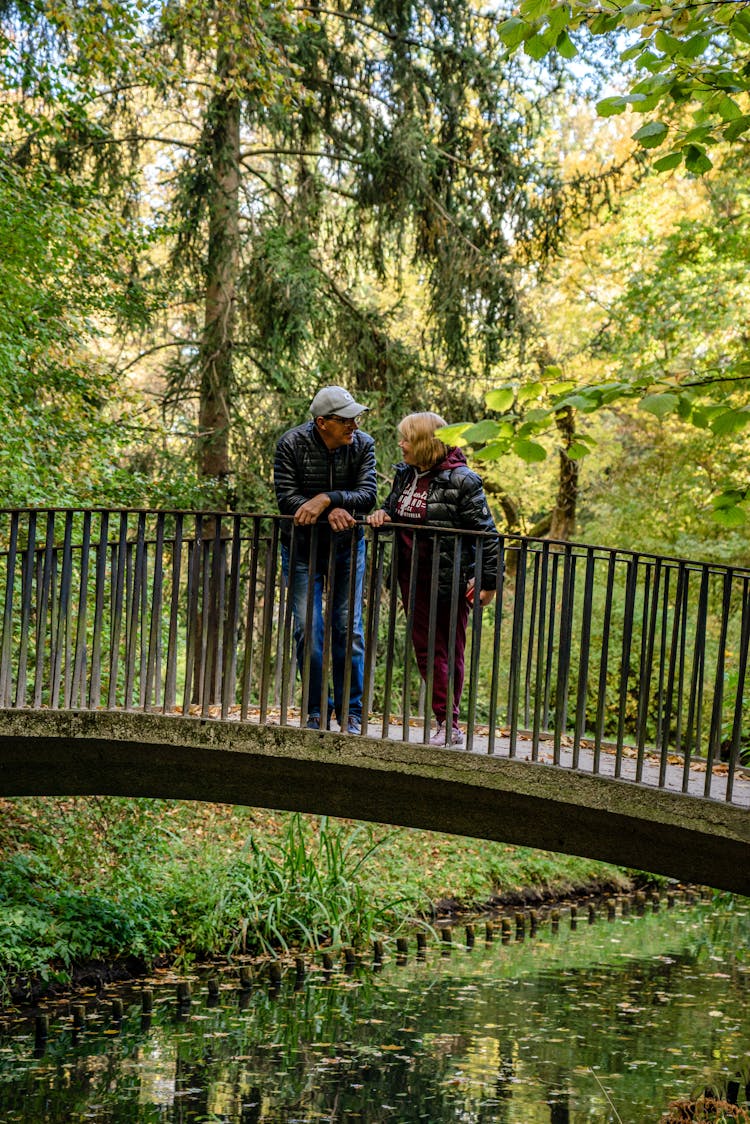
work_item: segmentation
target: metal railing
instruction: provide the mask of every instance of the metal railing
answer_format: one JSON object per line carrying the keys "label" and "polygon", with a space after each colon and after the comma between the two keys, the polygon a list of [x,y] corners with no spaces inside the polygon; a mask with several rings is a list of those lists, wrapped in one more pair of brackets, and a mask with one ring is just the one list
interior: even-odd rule
{"label": "metal railing", "polygon": [[[713,796],[716,772],[724,773],[720,798],[729,801],[750,740],[746,730],[750,699],[745,697],[750,619],[750,570],[584,545],[499,535],[501,567],[497,600],[483,611],[477,598],[470,614],[461,715],[468,748],[515,757],[523,745],[533,761],[545,747],[553,764],[599,772],[606,753],[610,775],[621,776],[625,759],[635,762],[634,781],[657,784],[664,788],[668,770],[682,769],[682,792],[696,763],[705,771],[704,796]],[[292,609],[280,564],[280,516],[253,514],[58,509],[0,511],[0,708],[135,710],[296,726],[309,707],[309,661],[296,673]],[[367,529],[367,568],[364,586],[365,681],[364,714],[380,718],[363,723],[363,733],[426,742],[430,733],[431,673],[423,684],[409,644],[417,577],[412,571],[405,611],[397,582],[389,581],[396,528]],[[424,535],[449,541],[454,560],[453,606],[459,594],[460,533],[425,529]],[[324,679],[330,666],[330,587],[325,616]],[[435,609],[431,614],[429,643],[433,652]],[[486,537],[474,536],[480,559]],[[450,660],[448,696],[456,668]]]}

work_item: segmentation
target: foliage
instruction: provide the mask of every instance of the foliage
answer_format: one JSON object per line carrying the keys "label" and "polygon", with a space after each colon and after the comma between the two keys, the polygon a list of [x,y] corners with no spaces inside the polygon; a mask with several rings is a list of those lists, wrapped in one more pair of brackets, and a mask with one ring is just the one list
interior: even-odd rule
{"label": "foliage", "polygon": [[493,894],[533,885],[548,890],[625,877],[603,864],[409,830],[380,832],[370,826],[317,818],[166,801],[105,798],[39,799],[4,801],[0,829],[3,859],[0,863],[0,967],[6,977],[69,978],[85,960],[137,955],[147,961],[219,957],[302,946],[362,944],[416,916],[430,913],[431,900],[453,896],[467,905],[485,901]]}
{"label": "foliage", "polygon": [[672,1102],[669,1107],[668,1113],[662,1117],[663,1124],[681,1124],[689,1122],[703,1122],[703,1124],[730,1124],[734,1121],[741,1122],[750,1122],[750,1112],[746,1109],[717,1097],[706,1094],[694,1100],[685,1099]]}
{"label": "foliage", "polygon": [[[567,60],[575,59],[582,36],[605,36],[616,42],[620,61],[635,70],[627,92],[610,95],[599,102],[598,111],[603,117],[618,114],[629,108],[647,118],[632,136],[644,149],[653,150],[668,142],[669,152],[653,163],[658,171],[670,171],[682,164],[689,173],[702,174],[713,166],[708,150],[722,142],[744,146],[750,123],[748,96],[750,89],[750,10],[746,3],[690,4],[663,5],[636,0],[621,7],[594,0],[522,0],[515,14],[501,24],[500,35],[511,51],[521,49],[533,59],[540,59],[552,52]],[[691,120],[677,110],[688,105],[695,108]]]}
{"label": "foliage", "polygon": [[[581,464],[579,517],[587,535],[614,545],[632,540],[645,549],[668,550],[681,539],[680,553],[703,553],[707,545],[738,558],[744,553],[746,473],[748,349],[743,323],[735,311],[747,302],[746,249],[750,203],[744,179],[729,167],[698,182],[675,177],[672,183],[654,176],[624,197],[618,212],[603,227],[579,231],[543,286],[529,286],[526,299],[537,342],[486,395],[487,419],[456,424],[447,431],[449,439],[471,444],[489,479],[508,479],[507,454],[515,454],[535,471],[554,447],[562,448],[556,422],[567,409],[575,415],[575,435],[565,454]],[[591,512],[604,501],[612,519],[591,525]],[[652,510],[655,487],[671,501]]]}

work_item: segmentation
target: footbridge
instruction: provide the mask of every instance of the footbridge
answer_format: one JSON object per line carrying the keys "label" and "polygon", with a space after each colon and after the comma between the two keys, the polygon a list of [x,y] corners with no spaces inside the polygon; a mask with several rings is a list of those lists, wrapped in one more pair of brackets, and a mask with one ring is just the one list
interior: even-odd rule
{"label": "footbridge", "polygon": [[[423,685],[409,643],[415,582],[405,607],[389,575],[395,528],[369,529],[363,606],[365,639],[365,715],[361,735],[303,728],[309,699],[309,665],[296,670],[292,613],[281,570],[278,515],[64,509],[0,512],[0,796],[106,794],[214,801],[327,814],[484,838],[577,854],[750,895],[750,778],[743,765],[748,746],[747,656],[750,637],[750,570],[584,545],[500,535],[504,571],[494,605],[471,610],[461,718],[466,740],[464,749],[429,746],[431,675]],[[328,573],[324,665],[329,666],[333,566]],[[425,536],[450,535],[458,559],[459,533],[425,529]]]}

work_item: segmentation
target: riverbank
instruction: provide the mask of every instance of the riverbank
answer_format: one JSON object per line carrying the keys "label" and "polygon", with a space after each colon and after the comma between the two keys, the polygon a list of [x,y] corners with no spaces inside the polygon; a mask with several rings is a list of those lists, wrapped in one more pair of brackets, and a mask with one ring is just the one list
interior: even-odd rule
{"label": "riverbank", "polygon": [[24,1002],[47,991],[137,975],[155,963],[184,966],[210,958],[285,952],[297,948],[361,946],[412,924],[517,905],[536,905],[568,897],[628,891],[636,884],[633,873],[590,860],[426,832],[221,805],[113,798],[21,799],[0,801],[0,966],[3,1002]]}

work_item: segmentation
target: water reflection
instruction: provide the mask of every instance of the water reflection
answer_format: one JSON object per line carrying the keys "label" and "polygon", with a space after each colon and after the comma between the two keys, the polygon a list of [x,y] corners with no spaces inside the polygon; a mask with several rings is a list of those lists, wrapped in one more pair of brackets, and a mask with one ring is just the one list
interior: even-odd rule
{"label": "water reflection", "polygon": [[174,987],[155,990],[153,1015],[143,1016],[137,995],[127,997],[123,1021],[112,1016],[112,997],[89,1001],[85,1030],[74,1033],[71,1021],[52,1020],[42,1055],[35,1058],[33,1026],[0,1042],[0,1123],[94,1121],[174,1124],[299,1124],[310,1121],[555,1124],[621,1120],[625,1124],[656,1121],[671,1098],[735,1081],[744,1095],[750,1046],[748,912],[735,908],[683,908],[576,927],[543,925],[524,939],[465,947],[454,940],[449,957],[442,942],[434,942],[420,954],[387,958],[381,970],[288,971],[280,984],[239,989],[235,975],[225,975],[209,1004],[206,982],[194,981],[192,1003],[177,1003]]}

